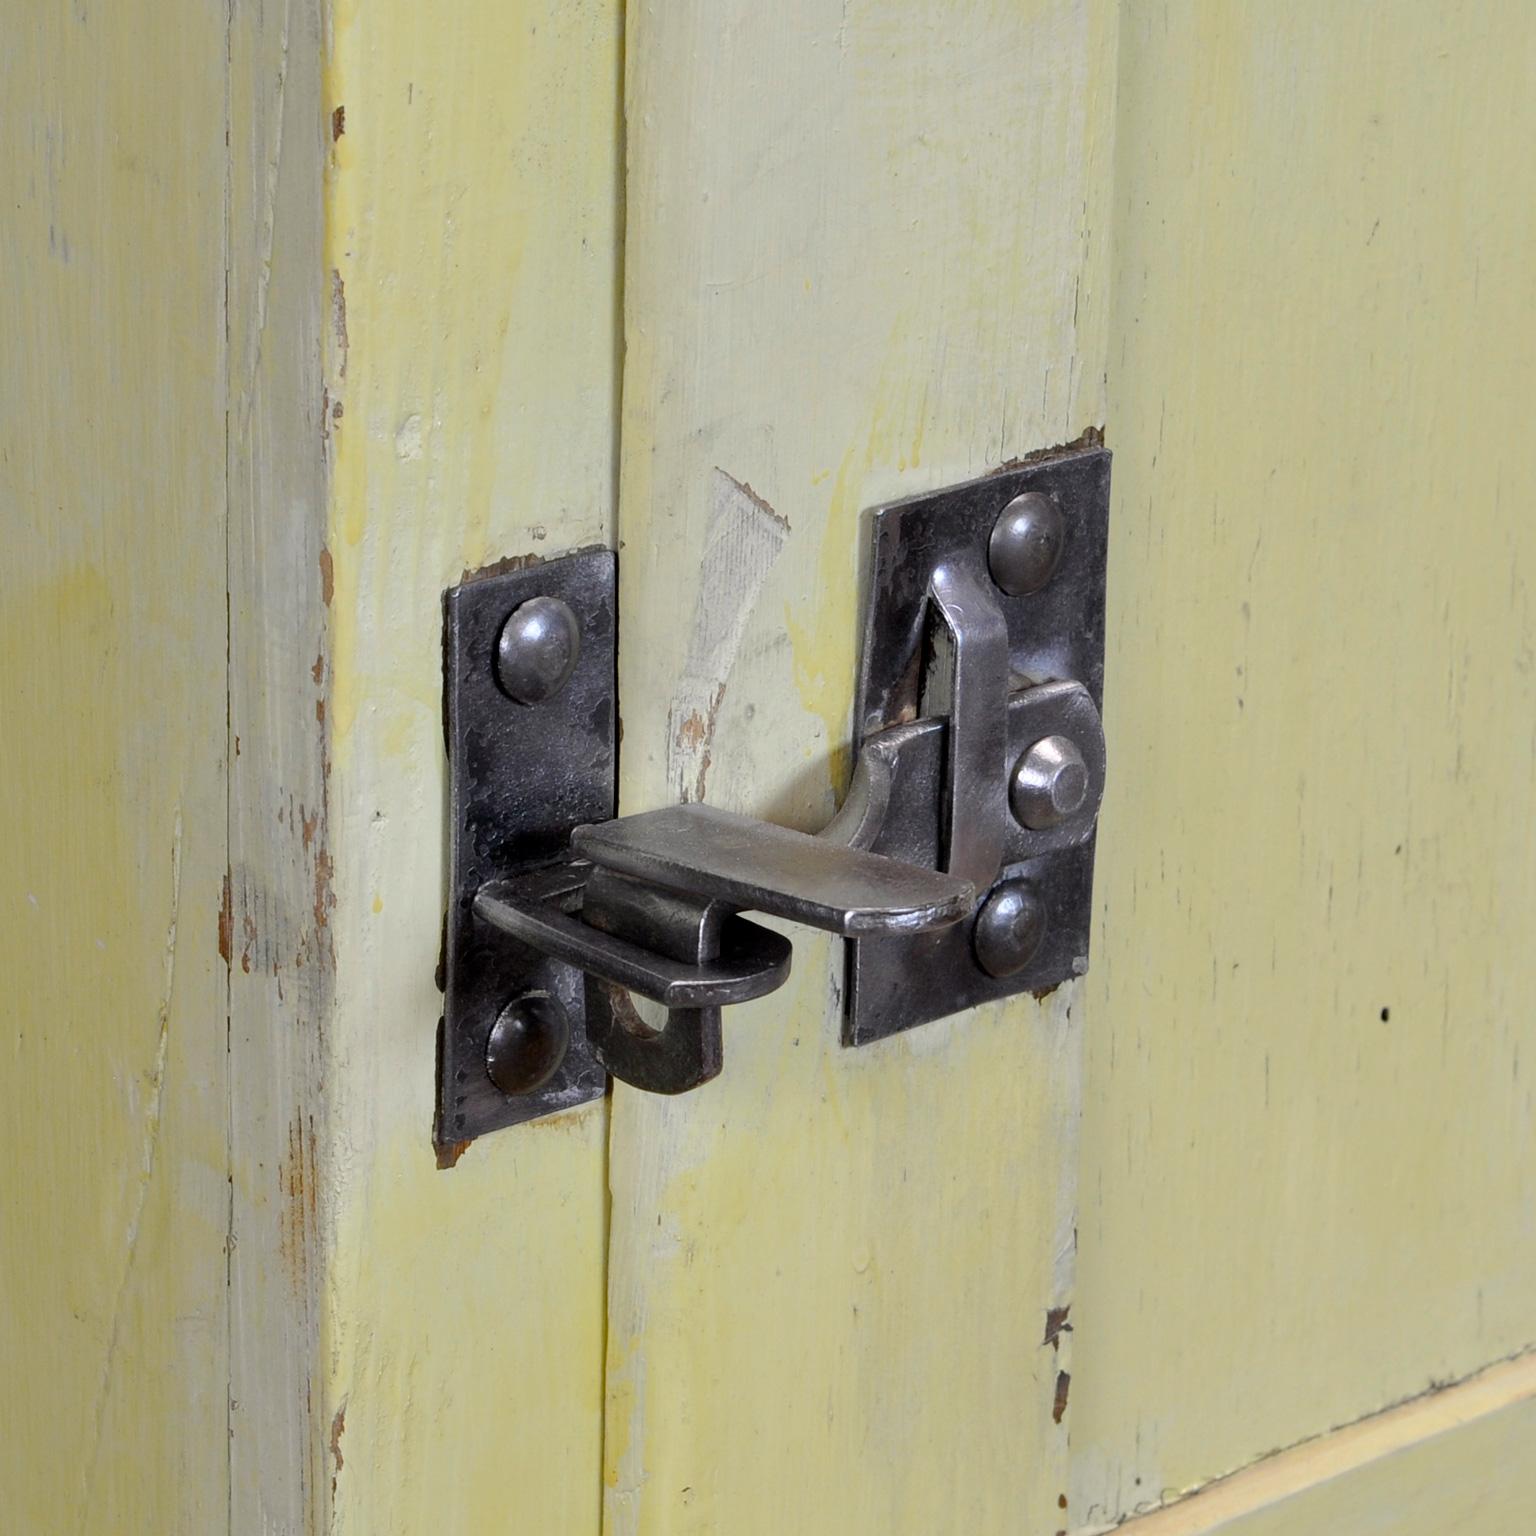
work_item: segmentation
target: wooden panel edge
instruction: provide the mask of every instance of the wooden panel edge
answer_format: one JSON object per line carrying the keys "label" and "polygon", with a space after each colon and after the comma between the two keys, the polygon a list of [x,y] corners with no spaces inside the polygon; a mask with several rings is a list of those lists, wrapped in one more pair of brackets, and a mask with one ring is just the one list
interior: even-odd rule
{"label": "wooden panel edge", "polygon": [[1301,1495],[1516,1408],[1536,1405],[1536,1355],[1535,1351],[1495,1365],[1464,1381],[1409,1401],[1276,1454],[1162,1508],[1114,1526],[1081,1527],[1076,1536],[1098,1536],[1112,1529],[1132,1536],[1213,1536],[1242,1529],[1241,1521],[1276,1510]]}
{"label": "wooden panel edge", "polygon": [[333,980],[327,819],[328,571],[320,329],[323,314],[321,32],[318,0],[293,0],[279,8],[234,0],[229,21],[228,379],[227,476],[229,503],[229,856],[219,940],[230,974],[230,1530],[312,1531],[323,1528],[329,1431],[318,1423],[319,1295],[318,1222],[322,1045]]}

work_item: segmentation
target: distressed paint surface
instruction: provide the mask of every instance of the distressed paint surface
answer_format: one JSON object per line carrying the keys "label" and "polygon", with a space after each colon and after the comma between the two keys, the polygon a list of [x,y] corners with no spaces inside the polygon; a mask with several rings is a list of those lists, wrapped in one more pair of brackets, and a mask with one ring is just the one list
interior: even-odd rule
{"label": "distressed paint surface", "polygon": [[227,1219],[225,974],[216,934],[225,856],[224,149],[224,24],[218,7],[167,0],[151,29],[125,8],[7,1],[0,9],[0,518],[6,553],[0,564],[0,971],[7,981],[0,1027],[0,1375],[0,1526],[15,1532],[205,1531],[223,1528],[227,1504]]}
{"label": "distressed paint surface", "polygon": [[1155,5],[1124,9],[1118,106],[1109,443],[1116,450],[1106,727],[1115,759],[1099,844],[1100,923],[1080,1012],[1089,1043],[1072,1423],[1075,1522],[1103,1522],[1505,1357],[1536,1342],[1536,1115],[1536,839],[1536,447],[1527,416],[1536,376],[1536,315],[1532,309],[1536,31],[1524,6]]}
{"label": "distressed paint surface", "polygon": [[[1091,1529],[1530,1346],[1536,1334],[1530,1083],[1536,893],[1531,381],[1533,33],[1517,7],[1137,6],[800,0],[772,12],[694,3],[631,7],[623,646],[626,808],[699,798],[814,828],[830,814],[847,769],[862,508],[1110,422],[1117,457],[1107,721],[1116,758],[1100,847],[1101,926],[1086,982],[851,1053],[837,1048],[834,951],[801,932],[789,989],[729,1019],[725,1077],[681,1102],[630,1095],[481,1143],[440,1173],[429,1149],[442,789],[437,594],[467,567],[613,537],[619,222],[619,0],[467,0],[446,20],[395,0],[174,5],[150,28],[83,2],[50,15],[4,6],[0,262],[0,517],[22,558],[0,568],[0,782],[5,788],[5,1194],[0,1200],[0,1485],[18,1530],[667,1532]],[[1523,1531],[1531,1505],[1529,1360],[1276,1458],[1129,1527],[1147,1534]],[[1081,1035],[1089,1037],[1079,1278],[1073,1279]],[[612,1243],[604,1402],[605,1155],[611,1135]]]}
{"label": "distressed paint surface", "polygon": [[331,476],[326,536],[329,932],[336,967],[323,1056],[326,1113],[318,1134],[318,1240],[324,1268],[319,1360],[332,1530],[358,1533],[463,1531],[596,1532],[599,1523],[607,1103],[477,1142],[451,1172],[437,1170],[430,1142],[444,843],[439,595],[469,567],[611,540],[615,442],[620,7],[612,0],[473,0],[448,12],[395,0],[338,0],[328,8],[325,94],[326,442]]}
{"label": "distressed paint surface", "polygon": [[[1079,4],[873,4],[810,0],[769,8],[696,3],[632,5],[628,25],[628,161],[620,580],[621,802],[630,811],[695,797],[813,829],[828,819],[846,778],[857,643],[856,576],[866,535],[860,510],[887,496],[948,483],[1099,424],[1103,409],[1113,12]],[[1075,988],[927,1028],[856,1053],[839,1048],[834,947],[798,929],[793,977],[783,993],[727,1014],[724,1075],[675,1102],[614,1089],[605,1529],[611,1532],[911,1532],[1054,1528],[1065,1475],[1064,1397],[1071,1336],[1050,1310],[1069,1297],[1079,1047]]]}
{"label": "distressed paint surface", "polygon": [[323,1270],[318,1227],[320,1133],[327,1113],[325,1048],[335,960],[330,931],[330,812],[326,781],[325,701],[329,685],[325,620],[322,324],[325,312],[322,255],[321,11],[317,0],[236,0],[229,12],[228,486],[229,490],[229,870],[224,912],[230,1019],[230,1531],[294,1533],[322,1529],[332,1461],[320,1396],[319,1323]]}

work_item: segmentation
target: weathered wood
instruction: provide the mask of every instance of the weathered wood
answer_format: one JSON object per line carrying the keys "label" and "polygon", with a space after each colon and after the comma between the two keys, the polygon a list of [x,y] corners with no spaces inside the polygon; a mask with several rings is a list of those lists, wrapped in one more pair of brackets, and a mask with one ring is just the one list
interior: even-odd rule
{"label": "weathered wood", "polygon": [[149,27],[138,8],[9,0],[0,9],[0,593],[0,966],[6,989],[0,1081],[0,1525],[15,1532],[204,1531],[223,1529],[227,1510],[227,1041],[224,966],[217,947],[225,846],[224,25],[220,7],[166,0]]}
{"label": "weathered wood", "polygon": [[[846,781],[857,646],[861,509],[885,497],[956,481],[1102,422],[1113,8],[1033,3],[932,5],[807,0],[771,7],[693,2],[630,8],[620,663],[625,809],[695,798],[815,829]],[[787,989],[728,1015],[723,1077],[677,1102],[614,1090],[606,1521],[611,1532],[919,1532],[1053,1529],[1065,1485],[1065,1429],[1055,1409],[1071,1346],[1053,1310],[1070,1302],[1078,1069],[1077,987],[938,1024],[854,1053],[839,1047],[836,947],[801,929]]]}
{"label": "weathered wood", "polygon": [[[631,1095],[480,1143],[439,1172],[429,1145],[443,849],[437,598],[466,568],[614,539],[620,220],[619,1],[238,0],[137,11],[0,2],[0,343],[0,722],[8,1069],[0,1078],[3,1519],[33,1531],[599,1531],[627,1532],[1091,1529],[1250,1466],[1133,1527],[1147,1535],[1525,1528],[1533,1384],[1528,1360],[1251,1467],[1252,1462],[1536,1343],[1532,1053],[1536,1046],[1536,658],[1532,312],[1534,30],[1518,7],[1109,5],[1098,0],[806,0],[630,6],[621,661],[626,809],[701,799],[810,828],[828,816],[847,774],[863,506],[962,477],[1105,422],[1117,455],[1099,931],[1085,982],[849,1053],[838,1046],[834,946],[800,932],[790,988],[727,1021],[725,1076],[675,1103]],[[1076,1182],[1082,1036],[1089,1038],[1081,1211]]]}
{"label": "weathered wood", "polygon": [[620,8],[615,0],[469,0],[446,10],[405,0],[331,6],[324,106],[331,157],[324,196],[329,484],[326,714],[334,988],[324,1027],[318,1226],[325,1275],[319,1366],[336,1532],[521,1530],[595,1536],[599,1523],[607,1102],[473,1144],[452,1171],[438,1171],[431,1146],[437,960],[444,886],[444,779],[440,647],[442,590],[484,563],[611,541],[614,496]]}
{"label": "weathered wood", "polygon": [[1099,845],[1100,924],[1080,1012],[1089,1045],[1072,1425],[1075,1523],[1103,1522],[1536,1343],[1536,944],[1536,519],[1536,440],[1528,420],[1536,362],[1531,256],[1536,249],[1536,32],[1526,6],[1336,5],[1321,1],[1283,7],[1159,4],[1126,7],[1120,53],[1110,444],[1116,450],[1106,720],[1114,766]]}
{"label": "weathered wood", "polygon": [[335,968],[327,722],[328,667],[322,323],[327,311],[322,259],[321,10],[316,0],[237,0],[230,10],[228,378],[229,590],[229,863],[224,941],[230,970],[231,1192],[230,1531],[297,1533],[321,1529],[331,1462],[319,1399],[323,1265],[317,1209],[328,1169],[319,1158],[328,1112],[325,1047]]}
{"label": "weathered wood", "polygon": [[596,1532],[599,1519],[606,1106],[474,1149],[454,1173],[437,1171],[430,1142],[442,856],[439,593],[469,566],[611,538],[615,457],[619,8],[612,3],[461,6],[449,27],[415,7],[237,3],[229,10],[176,7],[147,27],[85,7],[7,18],[5,271],[0,493],[11,543],[4,573],[7,963],[16,981],[4,1135],[13,1173],[0,1214],[0,1345],[11,1384],[0,1439],[7,1516],[19,1529],[284,1531],[487,1528],[514,1506],[531,1529]]}

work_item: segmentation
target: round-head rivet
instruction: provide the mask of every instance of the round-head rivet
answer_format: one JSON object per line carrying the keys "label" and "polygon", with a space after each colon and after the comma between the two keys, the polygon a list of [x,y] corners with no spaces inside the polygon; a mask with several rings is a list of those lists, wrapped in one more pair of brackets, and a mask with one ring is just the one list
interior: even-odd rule
{"label": "round-head rivet", "polygon": [[1016,880],[1001,884],[990,894],[977,916],[973,933],[973,945],[977,961],[988,975],[1001,979],[1014,975],[1025,968],[1037,955],[1045,938],[1048,922],[1046,907],[1035,888],[1028,881]]}
{"label": "round-head rivet", "polygon": [[1050,735],[1034,743],[1020,756],[1011,778],[1009,794],[1013,814],[1023,827],[1038,831],[1055,827],[1078,813],[1087,801],[1090,785],[1090,774],[1082,753],[1071,739],[1062,735]]}
{"label": "round-head rivet", "polygon": [[572,608],[559,598],[539,595],[520,604],[503,624],[496,645],[495,671],[499,687],[510,699],[529,706],[543,701],[557,693],[567,682],[575,668],[580,652],[580,627]]}
{"label": "round-head rivet", "polygon": [[547,1084],[563,1062],[570,1040],[570,1024],[565,1008],[548,992],[532,991],[519,996],[503,1008],[492,1028],[487,1044],[486,1067],[490,1079],[505,1095],[514,1096],[531,1093]]}
{"label": "round-head rivet", "polygon": [[1065,541],[1065,520],[1053,497],[1041,492],[1027,492],[1011,500],[1000,513],[989,537],[988,556],[990,573],[997,586],[1012,597],[1034,593],[1048,584],[1060,561]]}

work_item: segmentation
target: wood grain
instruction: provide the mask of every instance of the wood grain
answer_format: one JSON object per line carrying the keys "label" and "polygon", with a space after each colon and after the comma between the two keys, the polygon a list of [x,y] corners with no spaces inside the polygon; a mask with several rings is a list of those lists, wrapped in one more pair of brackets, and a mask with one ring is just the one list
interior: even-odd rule
{"label": "wood grain", "polygon": [[0,1077],[0,1375],[0,1524],[14,1532],[209,1531],[227,1518],[227,1026],[219,928],[225,841],[224,24],[218,7],[167,0],[150,26],[129,7],[0,4],[0,528],[0,971],[6,981]]}
{"label": "wood grain", "polygon": [[1116,452],[1106,722],[1114,763],[1099,844],[1100,923],[1080,1015],[1089,1043],[1073,1413],[1074,1521],[1108,1521],[1536,1343],[1536,1075],[1536,522],[1536,442],[1526,417],[1536,375],[1536,312],[1532,308],[1536,35],[1524,6],[1267,7],[1157,3],[1124,11],[1119,73],[1109,437]]}

